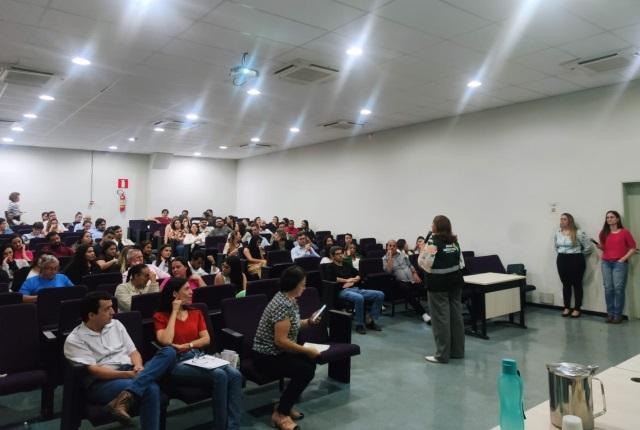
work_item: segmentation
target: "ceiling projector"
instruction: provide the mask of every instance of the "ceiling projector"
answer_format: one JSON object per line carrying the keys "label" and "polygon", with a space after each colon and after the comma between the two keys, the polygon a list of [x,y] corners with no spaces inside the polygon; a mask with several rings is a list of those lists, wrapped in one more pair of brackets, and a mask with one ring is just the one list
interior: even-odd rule
{"label": "ceiling projector", "polygon": [[231,68],[229,75],[232,79],[233,85],[236,86],[242,86],[251,80],[257,78],[259,75],[259,71],[255,69],[248,67],[247,62],[248,57],[248,53],[246,51],[242,56],[240,64]]}

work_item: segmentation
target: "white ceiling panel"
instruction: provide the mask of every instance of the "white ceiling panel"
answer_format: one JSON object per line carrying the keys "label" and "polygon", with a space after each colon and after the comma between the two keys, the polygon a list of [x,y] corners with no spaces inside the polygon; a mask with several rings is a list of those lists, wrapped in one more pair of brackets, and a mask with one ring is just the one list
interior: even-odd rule
{"label": "white ceiling panel", "polygon": [[440,37],[447,38],[474,30],[489,25],[490,21],[483,19],[438,0],[397,0],[387,5],[375,10],[375,14]]}
{"label": "white ceiling panel", "polygon": [[640,22],[640,3],[636,0],[563,0],[562,2],[565,8],[574,14],[583,18],[605,29],[610,30]]}
{"label": "white ceiling panel", "polygon": [[[625,82],[640,75],[617,72],[597,74],[570,72],[559,64],[573,59],[640,45],[639,2],[628,0],[482,0],[168,0],[145,2],[126,0],[0,0],[0,62],[57,73],[59,79],[42,89],[10,85],[0,98],[0,118],[20,119],[27,131],[16,135],[16,144],[102,150],[115,143],[122,152],[166,152],[189,155],[198,150],[205,156],[240,158],[334,139],[606,85]],[[299,85],[273,77],[273,71],[298,58],[340,69],[335,79],[316,85]],[[160,134],[151,131],[151,122],[161,119],[182,119],[187,112],[197,112],[204,124],[193,130]],[[250,54],[249,65],[260,70],[260,78],[242,87],[233,87],[228,70],[239,63],[243,51]],[[221,143],[236,147],[258,133],[275,148],[267,151],[219,150]],[[325,130],[317,124],[336,119],[367,120],[367,126],[357,131]],[[365,53],[356,59],[346,55],[345,49],[361,41]],[[90,68],[71,64],[70,59],[79,54],[92,60]],[[467,89],[466,82],[480,76],[484,85],[474,90]],[[44,91],[55,94],[56,102],[41,102],[37,96]],[[263,93],[251,98],[245,91],[255,84]],[[35,120],[22,120],[23,112],[34,111],[40,116]],[[302,132],[294,136],[287,131],[292,124],[301,125]],[[367,118],[360,118],[359,110],[366,106],[374,112]],[[140,139],[133,144],[125,140],[132,135]]]}
{"label": "white ceiling panel", "polygon": [[585,88],[575,84],[566,80],[554,77],[550,77],[542,80],[524,83],[520,85],[521,87],[550,96],[565,93],[576,91]]}
{"label": "white ceiling panel", "polygon": [[473,14],[488,20],[497,21],[502,21],[517,14],[524,7],[532,2],[528,0],[466,0],[447,0],[448,3]]}
{"label": "white ceiling panel", "polygon": [[225,2],[204,18],[205,21],[222,27],[247,33],[285,43],[294,44],[298,45],[309,41],[324,34],[326,31],[317,27],[314,27],[260,11],[256,9],[232,3]]}
{"label": "white ceiling panel", "polygon": [[314,26],[323,28],[328,30],[332,30],[349,22],[365,14],[362,10],[357,9],[334,2],[320,2],[316,0],[272,0],[268,1],[260,0],[231,0],[237,3],[247,5],[263,11],[289,19]]}
{"label": "white ceiling panel", "polygon": [[4,21],[28,25],[34,26],[38,24],[45,10],[44,8],[39,6],[20,2],[12,0],[3,0],[0,4],[0,21]]}
{"label": "white ceiling panel", "polygon": [[541,2],[523,32],[523,36],[543,41],[550,46],[556,46],[576,40],[598,34],[602,32],[602,28],[595,25],[562,9],[558,2]]}
{"label": "white ceiling panel", "polygon": [[439,43],[442,39],[413,29],[383,18],[369,15],[356,20],[336,30],[336,32],[346,37],[350,40],[352,45],[360,46],[366,51],[369,46],[374,46],[405,53],[411,53]]}
{"label": "white ceiling panel", "polygon": [[621,51],[630,46],[629,42],[607,32],[583,39],[575,41],[559,46],[559,49],[581,58],[585,58],[594,57],[613,52]]}
{"label": "white ceiling panel", "polygon": [[[451,39],[455,43],[480,52],[504,55],[508,57],[523,55],[549,47],[546,43],[529,37],[523,37],[519,31],[511,31],[507,25],[498,24],[494,24],[489,26],[457,36]],[[516,40],[508,39],[511,33]]]}

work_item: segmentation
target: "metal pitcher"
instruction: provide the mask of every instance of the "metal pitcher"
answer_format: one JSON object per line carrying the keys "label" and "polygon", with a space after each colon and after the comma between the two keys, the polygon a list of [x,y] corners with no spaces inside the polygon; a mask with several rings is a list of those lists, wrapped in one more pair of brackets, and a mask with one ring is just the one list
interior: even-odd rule
{"label": "metal pitcher", "polygon": [[[576,415],[582,420],[583,430],[594,430],[594,419],[606,413],[606,404],[604,386],[601,380],[593,376],[597,370],[598,366],[563,362],[547,364],[549,384],[550,410],[551,423],[558,428],[562,428],[562,419],[564,415]],[[594,414],[593,409],[593,401],[592,380],[598,381],[601,387],[603,410]]]}

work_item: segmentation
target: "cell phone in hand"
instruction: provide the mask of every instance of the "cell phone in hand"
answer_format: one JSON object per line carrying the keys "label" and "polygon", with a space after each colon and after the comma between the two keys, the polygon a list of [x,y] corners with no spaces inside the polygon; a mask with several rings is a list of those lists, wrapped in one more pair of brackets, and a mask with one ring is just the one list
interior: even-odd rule
{"label": "cell phone in hand", "polygon": [[312,318],[314,322],[318,321],[320,317],[326,308],[326,305],[323,305],[319,310],[314,313]]}

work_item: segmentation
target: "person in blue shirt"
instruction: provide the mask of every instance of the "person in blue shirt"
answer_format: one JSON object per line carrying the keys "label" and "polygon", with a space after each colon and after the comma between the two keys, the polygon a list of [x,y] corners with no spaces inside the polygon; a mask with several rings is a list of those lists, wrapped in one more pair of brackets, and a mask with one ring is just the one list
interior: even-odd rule
{"label": "person in blue shirt", "polygon": [[44,288],[63,287],[70,287],[74,285],[67,276],[58,273],[59,269],[59,262],[57,258],[51,255],[46,254],[41,256],[38,262],[38,267],[40,271],[39,275],[27,279],[23,284],[19,292],[23,294],[23,302],[37,302],[37,295],[40,290]]}
{"label": "person in blue shirt", "polygon": [[295,247],[291,249],[291,258],[293,262],[296,258],[310,257],[319,257],[318,253],[313,249],[312,245],[307,236],[305,232],[299,232],[296,237],[297,239],[297,243]]}
{"label": "person in blue shirt", "polygon": [[92,235],[93,241],[98,241],[103,238],[102,237],[106,229],[107,224],[105,219],[103,218],[98,218],[95,222],[95,228],[91,229],[90,231]]}

